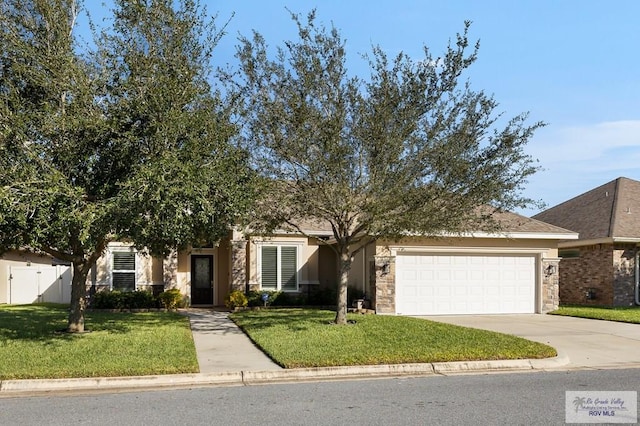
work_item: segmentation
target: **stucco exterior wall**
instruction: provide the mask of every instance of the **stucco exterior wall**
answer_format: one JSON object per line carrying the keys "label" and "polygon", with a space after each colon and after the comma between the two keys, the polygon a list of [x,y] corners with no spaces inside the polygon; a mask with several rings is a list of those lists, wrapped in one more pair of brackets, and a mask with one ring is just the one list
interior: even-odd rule
{"label": "stucco exterior wall", "polygon": [[[96,261],[94,269],[87,279],[87,285],[92,287],[94,291],[99,291],[111,289],[112,279],[111,269],[112,255],[113,251],[124,251],[133,250],[130,244],[124,243],[117,242],[109,244],[105,253]],[[163,259],[136,252],[136,289],[141,290],[146,289],[151,290],[153,285],[163,285]]]}
{"label": "stucco exterior wall", "polygon": [[338,280],[338,261],[336,253],[329,247],[325,245],[320,245],[318,248],[318,265],[319,263],[318,274],[319,284],[321,288],[336,288]]}

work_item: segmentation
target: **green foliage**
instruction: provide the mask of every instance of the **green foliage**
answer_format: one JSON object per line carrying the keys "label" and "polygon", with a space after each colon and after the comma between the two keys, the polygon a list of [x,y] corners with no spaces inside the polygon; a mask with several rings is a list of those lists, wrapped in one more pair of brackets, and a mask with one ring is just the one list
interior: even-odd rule
{"label": "green foliage", "polygon": [[234,309],[238,307],[245,307],[249,304],[247,298],[243,292],[235,290],[229,293],[225,299],[225,306],[230,309]]}
{"label": "green foliage", "polygon": [[353,324],[339,326],[331,323],[333,313],[329,311],[302,309],[244,311],[232,314],[232,319],[275,361],[286,368],[415,363],[505,359],[540,358],[556,356],[556,350],[541,343],[529,341],[520,337],[407,317],[378,315],[361,315],[349,314],[348,318]]}
{"label": "green foliage", "polygon": [[584,306],[562,306],[557,310],[549,314],[595,319],[613,321],[632,323],[640,324],[640,307],[616,307]]}
{"label": "green foliage", "polygon": [[86,275],[111,241],[126,239],[156,255],[191,245],[216,242],[240,221],[252,202],[253,175],[248,166],[248,155],[229,141],[238,129],[230,122],[229,113],[210,84],[211,55],[222,33],[205,14],[197,0],[161,0],[150,2],[115,1],[111,25],[95,36],[95,50],[81,44],[73,30],[78,15],[83,12],[75,0],[7,0],[0,3],[0,250],[31,247],[72,263],[74,276],[69,329],[82,332]]}
{"label": "green foliage", "polygon": [[310,292],[308,299],[307,304],[313,306],[335,306],[337,297],[336,286],[326,288],[314,286]]}
{"label": "green foliage", "polygon": [[267,294],[266,306],[304,306],[309,304],[309,300],[305,294],[301,293],[292,293],[280,291],[250,291],[247,296],[248,302],[248,306],[255,307],[265,306],[265,302],[261,299],[263,294]]}
{"label": "green foliage", "polygon": [[309,222],[329,223],[333,228],[336,254],[340,256],[339,299],[336,321],[343,324],[346,319],[348,271],[353,257],[375,238],[398,239],[409,233],[436,235],[483,230],[494,231],[501,225],[493,216],[495,210],[527,206],[536,202],[521,195],[524,184],[538,168],[523,148],[541,123],[527,124],[526,113],[504,121],[496,101],[481,91],[474,91],[463,74],[477,59],[478,45],[470,47],[468,37],[469,22],[440,56],[435,56],[425,47],[423,57],[413,59],[402,53],[390,58],[382,47],[374,47],[368,58],[370,75],[354,76],[346,70],[346,44],[337,29],[317,25],[314,10],[305,21],[293,13],[292,18],[298,30],[298,40],[286,41],[274,56],[258,32],[251,38],[241,38],[237,51],[241,66],[237,75],[225,75],[231,100],[236,100],[237,113],[243,126],[242,141],[250,149],[256,169],[265,179],[259,208],[255,208],[252,229],[267,231],[280,228],[301,232]]}
{"label": "green foliage", "polygon": [[170,289],[163,292],[157,297],[162,306],[166,309],[172,310],[184,306],[184,299],[179,289],[173,288],[175,289]]}
{"label": "green foliage", "polygon": [[144,290],[138,290],[131,292],[124,292],[116,290],[97,292],[93,297],[91,303],[91,307],[95,309],[144,309],[157,308],[158,302],[150,291]]}
{"label": "green foliage", "polygon": [[90,312],[87,316],[91,324],[91,333],[76,335],[58,332],[65,327],[68,307],[35,305],[11,306],[0,306],[0,380],[11,379],[31,379],[144,375],[191,373],[198,372],[197,358],[188,318],[172,312],[120,313]]}
{"label": "green foliage", "polygon": [[352,307],[354,300],[358,299],[362,299],[365,296],[361,288],[356,287],[352,286],[349,286],[347,291],[348,305]]}

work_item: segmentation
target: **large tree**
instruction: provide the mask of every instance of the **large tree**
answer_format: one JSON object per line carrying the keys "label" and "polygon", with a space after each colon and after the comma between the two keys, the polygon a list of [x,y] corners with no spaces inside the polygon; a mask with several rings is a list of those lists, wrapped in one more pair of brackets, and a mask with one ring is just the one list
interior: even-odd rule
{"label": "large tree", "polygon": [[247,154],[228,143],[234,132],[217,94],[209,84],[213,48],[221,35],[195,0],[116,0],[110,27],[95,33],[95,49],[79,43],[74,28],[81,5],[75,0],[4,0],[0,9],[0,252],[12,248],[37,250],[71,263],[73,271],[69,332],[83,332],[87,274],[112,240],[127,240],[152,254],[162,254],[197,243],[218,241],[238,220],[252,199]]}
{"label": "large tree", "polygon": [[292,13],[299,39],[286,42],[272,55],[263,37],[255,31],[252,37],[241,37],[237,52],[240,63],[239,72],[225,76],[232,98],[236,100],[244,142],[253,152],[252,165],[264,176],[267,186],[261,208],[256,211],[254,228],[267,230],[285,226],[303,233],[309,221],[322,221],[331,225],[334,239],[327,242],[339,257],[338,293],[336,323],[346,323],[348,275],[353,258],[364,247],[377,239],[397,239],[412,233],[427,235],[498,229],[499,223],[492,218],[493,210],[527,206],[533,202],[520,194],[527,177],[536,171],[535,161],[523,152],[524,146],[541,123],[526,124],[526,113],[506,121],[496,110],[498,103],[482,91],[474,91],[468,82],[461,82],[463,72],[476,60],[478,45],[469,48],[468,35],[469,22],[441,56],[436,57],[424,46],[424,57],[414,60],[402,53],[390,58],[381,47],[374,47],[366,57],[371,74],[360,78],[347,72],[345,44],[337,29],[317,25],[314,10],[304,20]]}

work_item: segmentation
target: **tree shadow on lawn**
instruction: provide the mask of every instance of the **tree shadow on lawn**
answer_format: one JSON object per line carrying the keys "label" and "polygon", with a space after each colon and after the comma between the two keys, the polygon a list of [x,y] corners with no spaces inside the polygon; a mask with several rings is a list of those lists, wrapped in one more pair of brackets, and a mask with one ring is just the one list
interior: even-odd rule
{"label": "tree shadow on lawn", "polygon": [[323,325],[332,326],[335,314],[335,312],[320,310],[307,309],[303,310],[297,309],[268,309],[264,310],[239,312],[230,316],[241,328],[249,328],[253,331],[263,330],[268,328],[284,326],[293,331],[304,331],[317,325]]}
{"label": "tree shadow on lawn", "polygon": [[[47,342],[72,339],[82,335],[65,332],[67,326],[68,306],[62,305],[25,305],[0,308],[0,340],[26,340]],[[126,333],[134,329],[162,326],[175,323],[180,316],[172,313],[164,313],[160,315],[141,313],[92,313],[86,315],[85,327],[89,331],[106,331],[110,333]]]}

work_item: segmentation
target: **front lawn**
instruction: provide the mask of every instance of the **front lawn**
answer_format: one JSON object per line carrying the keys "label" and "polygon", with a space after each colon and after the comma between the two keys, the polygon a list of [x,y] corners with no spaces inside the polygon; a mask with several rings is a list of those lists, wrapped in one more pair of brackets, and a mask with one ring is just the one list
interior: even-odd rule
{"label": "front lawn", "polygon": [[449,361],[520,359],[552,357],[556,355],[555,349],[540,343],[509,335],[446,324],[415,318],[395,316],[349,314],[348,319],[356,323],[342,326],[331,325],[335,312],[307,309],[275,309],[271,310],[245,311],[232,314],[231,318],[276,362],[286,368],[438,362]]}
{"label": "front lawn", "polygon": [[0,379],[55,378],[146,375],[198,372],[198,364],[188,318],[175,313],[158,312],[144,313],[104,313],[92,312],[86,314],[86,327],[92,332],[76,335],[61,332],[67,325],[67,307],[51,305],[24,305],[20,306],[0,306]]}
{"label": "front lawn", "polygon": [[603,307],[581,306],[562,306],[557,310],[550,314],[604,320],[633,323],[640,323],[640,307]]}

